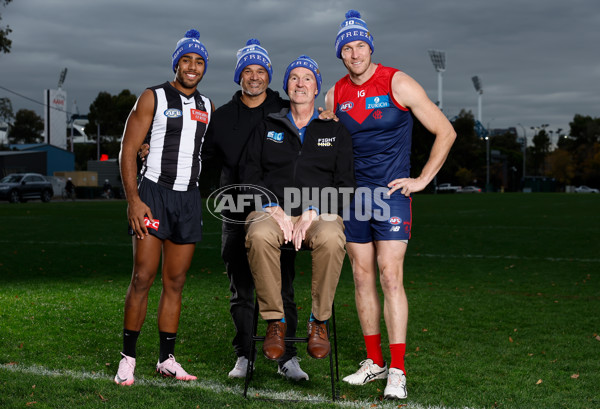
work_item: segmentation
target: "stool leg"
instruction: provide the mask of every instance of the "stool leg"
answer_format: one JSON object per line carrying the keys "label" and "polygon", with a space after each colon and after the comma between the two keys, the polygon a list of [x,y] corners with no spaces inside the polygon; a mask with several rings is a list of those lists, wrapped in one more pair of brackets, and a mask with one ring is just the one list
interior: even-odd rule
{"label": "stool leg", "polygon": [[[330,320],[328,320],[327,325],[328,338],[331,340],[331,332],[333,332],[334,347],[334,351],[330,352],[330,372],[332,396],[332,401],[336,401],[337,395],[336,387],[339,380],[338,360],[337,349],[337,338],[335,320],[335,308],[333,303],[332,306],[332,314]],[[333,365],[334,353],[335,355],[335,359],[336,375],[334,379]],[[333,327],[333,331],[331,331],[331,324]]]}
{"label": "stool leg", "polygon": [[339,375],[338,360],[337,339],[336,323],[335,318],[335,304],[332,304],[332,323],[333,327],[334,347],[335,358],[336,372],[336,381],[340,382],[339,381]]}
{"label": "stool leg", "polygon": [[251,342],[250,355],[248,358],[248,363],[245,380],[244,392],[243,394],[244,398],[247,398],[247,392],[249,385],[251,379],[252,379],[254,368],[254,363],[256,355],[256,337],[258,321],[258,314],[259,308],[257,299],[255,302],[253,318],[253,330],[251,336]]}

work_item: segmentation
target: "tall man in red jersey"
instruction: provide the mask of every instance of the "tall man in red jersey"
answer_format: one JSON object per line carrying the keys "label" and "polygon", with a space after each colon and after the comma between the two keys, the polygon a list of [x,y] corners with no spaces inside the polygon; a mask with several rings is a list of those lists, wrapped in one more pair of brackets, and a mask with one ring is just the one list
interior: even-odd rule
{"label": "tall man in red jersey", "polygon": [[[456,137],[456,133],[447,119],[415,80],[401,71],[371,62],[371,55],[374,51],[373,38],[359,12],[350,9],[336,37],[336,56],[342,60],[349,73],[329,90],[325,98],[327,109],[333,111],[352,134],[356,177],[358,189],[350,213],[350,219],[345,221],[347,248],[353,271],[357,309],[368,355],[357,372],[343,379],[350,384],[361,385],[374,380],[387,378],[384,399],[407,398],[404,362],[408,314],[408,303],[403,284],[403,265],[412,223],[410,193],[422,191],[441,168]],[[412,114],[436,137],[429,158],[419,177],[410,177],[410,153],[412,133]],[[377,265],[384,297],[384,317],[388,333],[391,358],[389,371],[382,354],[380,322],[381,308],[376,286]]]}

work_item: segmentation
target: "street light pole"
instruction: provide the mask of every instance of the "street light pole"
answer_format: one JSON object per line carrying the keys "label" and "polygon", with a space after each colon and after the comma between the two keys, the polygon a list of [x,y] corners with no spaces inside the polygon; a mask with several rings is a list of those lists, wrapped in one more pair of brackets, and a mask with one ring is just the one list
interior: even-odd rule
{"label": "street light pole", "polygon": [[518,123],[518,125],[522,128],[523,132],[523,183],[525,182],[526,172],[526,159],[527,139],[526,131],[525,127],[522,124]]}
{"label": "street light pole", "polygon": [[[483,90],[480,78],[477,76],[473,76],[472,81],[475,89],[478,94],[478,121],[481,126],[483,126],[482,119],[482,98]],[[490,157],[489,153],[490,149],[490,143],[489,124],[488,127],[488,133],[485,137],[486,143],[486,182],[485,191],[489,193],[490,167]]]}
{"label": "street light pole", "polygon": [[486,137],[486,193],[489,193],[490,189],[489,190],[490,182],[490,136],[489,131],[490,127],[488,123],[488,134]]}

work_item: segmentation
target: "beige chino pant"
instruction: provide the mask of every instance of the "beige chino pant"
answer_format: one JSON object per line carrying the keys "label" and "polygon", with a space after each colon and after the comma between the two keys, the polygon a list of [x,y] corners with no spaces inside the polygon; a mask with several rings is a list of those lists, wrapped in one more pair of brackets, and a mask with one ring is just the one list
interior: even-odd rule
{"label": "beige chino pant", "polygon": [[[246,220],[246,246],[250,268],[253,276],[261,317],[266,320],[279,319],[284,318],[284,310],[281,295],[281,278],[280,261],[281,247],[284,243],[283,232],[277,223],[268,213],[255,211],[250,213]],[[345,254],[345,239],[343,222],[340,216],[328,214],[325,221],[322,216],[317,217],[307,231],[302,247],[311,251],[312,263],[312,280],[311,284],[312,306],[312,312],[317,320],[323,321],[330,318],[332,306]],[[292,217],[292,222],[296,222],[301,216]]]}

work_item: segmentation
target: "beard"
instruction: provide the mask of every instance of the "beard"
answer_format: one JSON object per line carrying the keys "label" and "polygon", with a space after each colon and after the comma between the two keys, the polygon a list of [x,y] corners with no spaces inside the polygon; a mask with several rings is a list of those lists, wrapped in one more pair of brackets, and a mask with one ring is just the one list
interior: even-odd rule
{"label": "beard", "polygon": [[267,86],[264,82],[260,83],[255,83],[257,86],[248,87],[249,83],[243,81],[241,82],[242,92],[245,94],[249,96],[258,96],[265,92],[267,88]]}
{"label": "beard", "polygon": [[200,75],[196,78],[192,80],[187,78],[184,73],[179,73],[181,72],[177,71],[176,79],[184,88],[192,90],[197,88],[197,86],[202,79],[204,75]]}

